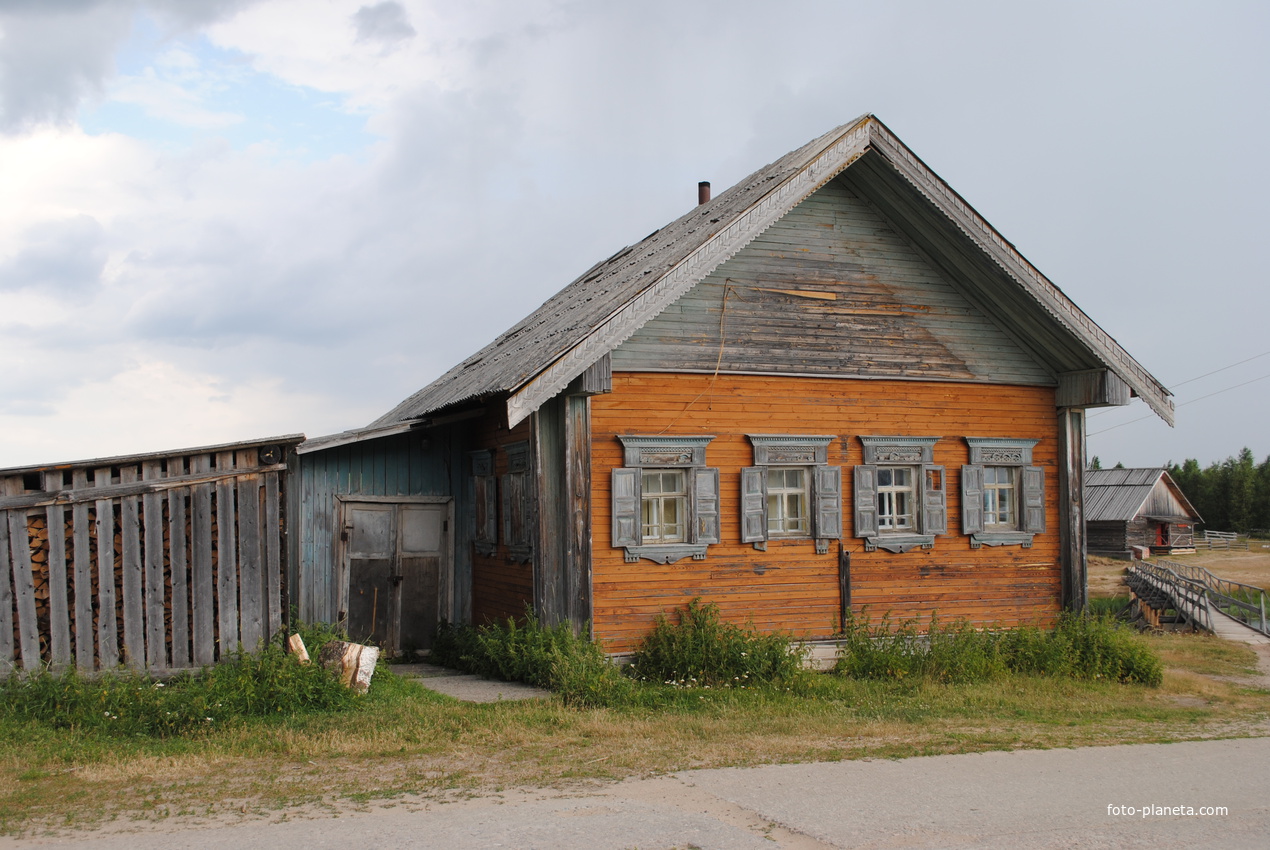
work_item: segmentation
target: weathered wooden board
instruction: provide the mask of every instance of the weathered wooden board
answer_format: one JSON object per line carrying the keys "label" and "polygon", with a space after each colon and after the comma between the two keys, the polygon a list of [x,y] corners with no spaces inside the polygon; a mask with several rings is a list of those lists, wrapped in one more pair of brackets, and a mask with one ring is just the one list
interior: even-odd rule
{"label": "weathered wooden board", "polygon": [[871,206],[838,181],[823,187],[612,352],[612,369],[622,371],[658,370],[932,379],[1020,384],[1054,384],[1055,378],[964,296]]}
{"label": "weathered wooden board", "polygon": [[[48,537],[49,641],[50,662],[54,670],[62,670],[71,663],[71,632],[68,572],[65,529],[65,509],[61,506],[49,506],[45,511]],[[62,475],[60,471],[44,473],[44,489],[61,485]]]}
{"label": "weathered wooden board", "polygon": [[[161,493],[147,493],[142,498],[144,537],[144,585],[146,637],[146,663],[149,668],[159,670],[167,668],[166,627],[164,568],[164,522],[163,509],[164,499]],[[161,462],[156,459],[143,462],[141,466],[143,480],[153,480],[162,477]]]}
{"label": "weathered wooden board", "polygon": [[[137,669],[143,669],[146,665],[143,597],[144,583],[141,545],[140,506],[138,496],[128,496],[121,499],[120,525],[120,556],[122,564],[121,598],[123,605],[123,664]],[[121,483],[132,483],[138,479],[138,469],[134,466],[121,466],[119,471]]]}
{"label": "weathered wooden board", "polygon": [[188,579],[187,501],[190,492],[184,488],[167,492],[169,524],[169,550],[171,593],[171,662],[173,667],[181,668],[190,666],[191,661],[190,644],[190,621]]}
{"label": "weathered wooden board", "polygon": [[240,612],[240,638],[244,649],[255,651],[264,637],[262,565],[262,551],[260,535],[260,482],[256,476],[245,476],[237,479],[238,496],[239,586]]}
{"label": "weathered wooden board", "polygon": [[12,561],[9,537],[9,522],[7,513],[0,513],[0,673],[7,673],[15,668],[13,604],[14,600],[12,586]]}
{"label": "weathered wooden board", "polygon": [[266,579],[266,595],[265,604],[267,616],[265,639],[269,640],[281,632],[283,618],[282,601],[282,588],[283,568],[281,530],[281,498],[278,474],[274,472],[264,473],[264,508],[262,513],[264,557],[264,568]]}
{"label": "weathered wooden board", "polygon": [[[216,659],[216,624],[213,547],[212,499],[214,484],[195,484],[191,489],[191,606],[193,662],[200,666],[212,664]],[[198,455],[191,459],[192,471],[205,471],[211,466],[208,455]]]}
{"label": "weathered wooden board", "polygon": [[[26,511],[13,510],[6,512],[9,537],[9,546],[12,568],[9,574],[12,580],[17,622],[19,654],[24,670],[36,670],[40,662],[39,635],[36,611],[35,591]],[[21,477],[14,476],[6,479],[6,487],[12,495],[21,487]]]}
{"label": "weathered wooden board", "polygon": [[[216,507],[217,529],[216,598],[218,605],[218,658],[224,658],[226,654],[237,651],[240,644],[238,602],[237,545],[235,494],[236,489],[232,480],[222,480],[216,484]],[[223,452],[216,455],[217,469],[224,470],[234,468],[234,452]]]}
{"label": "weathered wooden board", "polygon": [[[93,610],[93,563],[91,553],[91,529],[88,502],[79,502],[72,507],[72,516],[75,616],[75,666],[82,671],[93,671],[95,664]],[[87,471],[83,469],[75,469],[72,475],[72,486],[79,490],[88,490]]]}
{"label": "weathered wooden board", "polygon": [[[102,669],[112,669],[120,663],[116,609],[117,587],[115,569],[117,561],[114,544],[115,532],[114,504],[109,498],[95,501],[95,522],[94,527],[97,545],[98,611],[98,641],[99,663]],[[110,486],[111,480],[111,467],[94,469],[94,484],[98,487]]]}

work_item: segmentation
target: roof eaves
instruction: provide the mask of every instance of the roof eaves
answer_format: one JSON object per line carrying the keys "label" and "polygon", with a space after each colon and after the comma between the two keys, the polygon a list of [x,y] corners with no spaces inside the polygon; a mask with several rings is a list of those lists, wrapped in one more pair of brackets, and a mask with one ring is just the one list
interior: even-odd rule
{"label": "roof eaves", "polygon": [[1057,287],[1018,252],[1016,248],[936,174],[880,121],[874,118],[875,149],[919,192],[944,213],[963,234],[974,242],[1066,329],[1084,344],[1109,369],[1117,375],[1171,427],[1174,423],[1174,407],[1170,392]]}

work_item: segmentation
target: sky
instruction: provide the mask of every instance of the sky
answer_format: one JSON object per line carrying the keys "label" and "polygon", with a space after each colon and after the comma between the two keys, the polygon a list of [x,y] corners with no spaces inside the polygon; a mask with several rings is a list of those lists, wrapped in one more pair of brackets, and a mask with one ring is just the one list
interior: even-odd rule
{"label": "sky", "polygon": [[872,112],[1178,397],[1177,426],[1171,429],[1141,402],[1089,415],[1089,451],[1106,465],[1153,466],[1194,457],[1205,465],[1251,447],[1258,460],[1270,454],[1270,251],[1270,177],[1263,150],[1270,126],[1270,5],[1256,2],[854,2],[433,0],[0,0],[0,468],[301,433],[314,437],[363,426],[497,336],[597,261],[679,216],[696,202],[696,181],[711,180],[716,193],[793,148],[864,112]]}

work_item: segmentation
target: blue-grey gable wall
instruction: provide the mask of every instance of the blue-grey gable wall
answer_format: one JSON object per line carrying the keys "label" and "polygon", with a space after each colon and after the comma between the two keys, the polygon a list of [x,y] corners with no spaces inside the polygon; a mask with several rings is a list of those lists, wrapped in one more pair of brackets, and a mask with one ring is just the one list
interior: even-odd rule
{"label": "blue-grey gable wall", "polygon": [[304,621],[333,622],[336,618],[337,538],[339,517],[339,496],[446,496],[454,499],[454,608],[449,615],[450,622],[467,621],[471,608],[471,558],[473,527],[472,493],[466,466],[467,435],[461,424],[366,440],[300,455],[295,517],[299,527],[297,558],[289,575],[290,599]]}

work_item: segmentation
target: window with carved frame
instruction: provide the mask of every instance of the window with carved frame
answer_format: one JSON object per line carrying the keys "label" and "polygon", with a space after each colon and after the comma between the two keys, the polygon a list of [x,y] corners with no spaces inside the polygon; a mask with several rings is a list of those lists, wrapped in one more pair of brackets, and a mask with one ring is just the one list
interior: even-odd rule
{"label": "window with carved frame", "polygon": [[971,547],[1010,545],[1031,546],[1035,535],[1046,531],[1044,468],[1033,465],[1033,450],[1039,441],[1032,439],[966,437],[970,463],[962,467],[962,533],[971,537]]}
{"label": "window with carved frame", "polygon": [[623,447],[623,466],[612,470],[612,546],[624,549],[626,562],[635,562],[642,558],[667,564],[686,558],[705,559],[708,545],[719,542],[719,469],[706,466],[706,449],[714,436],[618,435]]}
{"label": "window with carved frame", "polygon": [[770,540],[814,539],[817,552],[824,555],[828,550],[829,541],[841,537],[842,508],[841,467],[828,465],[828,445],[836,438],[832,435],[770,435],[747,435],[753,446],[754,466],[741,470],[742,542],[752,543],[756,549],[766,549]]}
{"label": "window with carved frame", "polygon": [[934,464],[933,450],[940,437],[888,436],[861,436],[864,464],[855,467],[853,476],[855,537],[864,538],[866,552],[880,549],[898,553],[919,547],[932,549],[936,536],[947,532],[947,517],[944,467]]}

